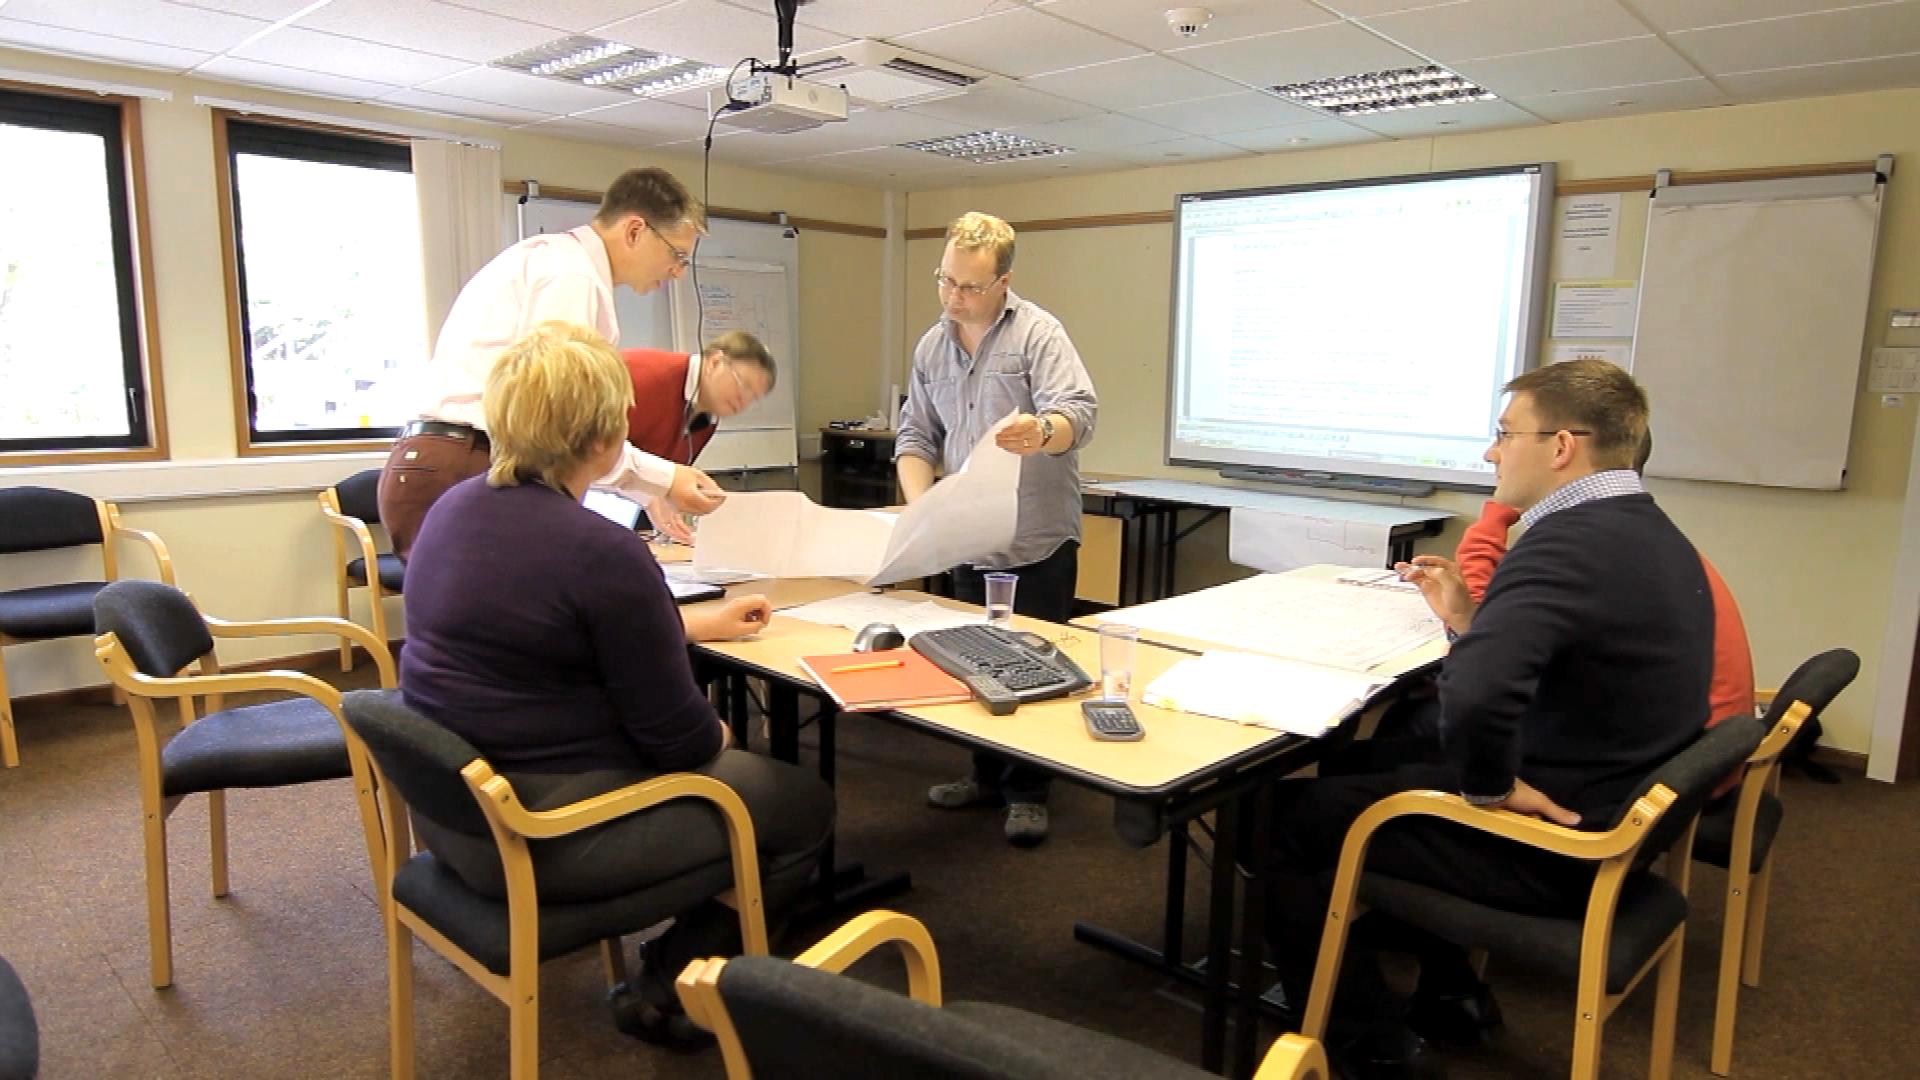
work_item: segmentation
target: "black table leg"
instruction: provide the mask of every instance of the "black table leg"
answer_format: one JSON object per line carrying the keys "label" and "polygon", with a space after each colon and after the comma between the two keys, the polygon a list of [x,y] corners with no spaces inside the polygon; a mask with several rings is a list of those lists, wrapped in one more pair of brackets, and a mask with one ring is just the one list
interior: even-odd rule
{"label": "black table leg", "polygon": [[1238,853],[1239,816],[1231,805],[1216,811],[1208,935],[1206,982],[1202,1036],[1202,1065],[1209,1071],[1218,1073],[1223,1071],[1234,923],[1233,918],[1236,885],[1235,870]]}
{"label": "black table leg", "polygon": [[1262,785],[1247,792],[1233,809],[1242,815],[1241,852],[1247,869],[1240,918],[1240,956],[1236,976],[1235,1026],[1231,1059],[1232,1076],[1250,1078],[1258,1068],[1257,1037],[1266,977],[1264,969],[1267,886],[1263,865],[1269,835],[1268,788]]}

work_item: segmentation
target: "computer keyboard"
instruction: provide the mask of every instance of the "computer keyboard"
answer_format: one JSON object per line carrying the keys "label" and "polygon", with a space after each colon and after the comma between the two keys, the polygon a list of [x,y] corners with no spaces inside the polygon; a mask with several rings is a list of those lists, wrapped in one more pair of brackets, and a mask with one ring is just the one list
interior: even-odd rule
{"label": "computer keyboard", "polygon": [[1092,681],[1077,664],[1040,635],[983,624],[977,624],[918,632],[908,640],[912,647],[948,673],[964,681],[970,677],[983,675],[997,681],[1022,702],[1039,701],[1070,694],[1091,686]]}

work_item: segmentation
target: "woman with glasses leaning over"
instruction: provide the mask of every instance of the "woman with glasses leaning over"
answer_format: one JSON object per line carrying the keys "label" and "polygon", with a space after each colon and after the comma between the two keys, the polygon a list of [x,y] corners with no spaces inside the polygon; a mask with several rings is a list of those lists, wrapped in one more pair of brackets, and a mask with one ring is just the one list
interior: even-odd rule
{"label": "woman with glasses leaning over", "polygon": [[[694,771],[719,779],[740,795],[754,821],[768,908],[776,912],[803,887],[834,824],[833,793],[818,778],[796,767],[728,748],[728,733],[693,677],[686,643],[746,636],[764,628],[772,610],[764,597],[748,596],[688,612],[683,623],[659,566],[640,537],[580,504],[588,485],[621,456],[633,390],[628,372],[613,347],[584,327],[548,322],[505,352],[488,379],[484,398],[493,456],[488,473],[458,483],[432,506],[419,533],[405,597],[408,637],[400,671],[406,703],[470,742],[508,779],[529,809],[551,809],[664,773]],[[576,903],[621,895],[705,864],[717,867],[715,893],[730,887],[727,832],[717,809],[680,800],[584,832],[531,844],[540,897]],[[740,950],[734,913],[706,897],[643,951],[638,1036],[657,1042],[695,1041],[701,1036],[677,1009],[671,981],[690,959]],[[494,843],[440,830],[422,818],[416,826],[425,845],[477,892],[504,898],[504,882]]]}

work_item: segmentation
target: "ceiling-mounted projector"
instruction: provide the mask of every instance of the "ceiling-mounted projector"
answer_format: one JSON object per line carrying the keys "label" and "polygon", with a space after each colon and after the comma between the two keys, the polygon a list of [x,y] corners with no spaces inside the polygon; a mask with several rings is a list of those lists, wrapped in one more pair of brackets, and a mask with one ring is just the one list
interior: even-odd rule
{"label": "ceiling-mounted projector", "polygon": [[720,123],[766,133],[792,133],[817,127],[824,123],[845,121],[848,116],[848,94],[843,88],[806,80],[790,75],[762,71],[729,88],[730,102],[717,116]]}

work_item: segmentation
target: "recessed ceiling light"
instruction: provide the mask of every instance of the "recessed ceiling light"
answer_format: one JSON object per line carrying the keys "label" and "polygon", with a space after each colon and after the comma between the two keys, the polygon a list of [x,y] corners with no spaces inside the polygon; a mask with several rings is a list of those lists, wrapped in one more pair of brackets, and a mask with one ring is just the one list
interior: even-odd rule
{"label": "recessed ceiling light", "polygon": [[1311,139],[1307,137],[1296,136],[1290,137],[1285,141],[1290,145],[1303,145],[1311,142]]}
{"label": "recessed ceiling light", "polygon": [[901,148],[919,150],[942,156],[970,161],[976,164],[987,164],[1073,153],[1071,148],[994,130],[983,130],[939,139],[921,140],[898,144]]}
{"label": "recessed ceiling light", "polygon": [[1637,103],[1631,99],[1621,99],[1611,102],[1612,106],[1617,107],[1628,107]]}
{"label": "recessed ceiling light", "polygon": [[670,54],[575,34],[495,60],[490,66],[583,86],[650,96],[681,90],[720,80],[726,73],[726,69]]}
{"label": "recessed ceiling light", "polygon": [[1438,66],[1430,65],[1424,67],[1391,70],[1272,86],[1269,91],[1290,101],[1340,116],[1363,115],[1389,111],[1496,99],[1495,95],[1464,78]]}

